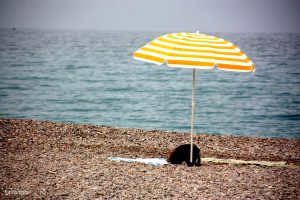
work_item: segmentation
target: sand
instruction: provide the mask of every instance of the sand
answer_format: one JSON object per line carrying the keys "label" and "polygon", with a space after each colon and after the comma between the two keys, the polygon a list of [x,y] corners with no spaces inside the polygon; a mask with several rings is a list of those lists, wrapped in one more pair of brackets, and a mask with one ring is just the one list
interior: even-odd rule
{"label": "sand", "polygon": [[51,122],[22,119],[0,119],[0,199],[35,199],[39,198],[50,199],[248,199],[300,199],[300,139],[242,137],[201,134],[194,137],[194,141],[201,150],[201,158],[236,159],[250,161],[275,161],[286,162],[285,166],[273,166],[234,164],[221,164],[206,162],[199,167],[189,167],[182,165],[173,165],[153,166],[140,163],[133,163],[113,161],[107,158],[113,156],[129,158],[167,158],[170,152],[176,147],[189,141],[189,134],[169,132],[164,132],[157,130],[149,131],[137,129],[115,128],[114,127]]}

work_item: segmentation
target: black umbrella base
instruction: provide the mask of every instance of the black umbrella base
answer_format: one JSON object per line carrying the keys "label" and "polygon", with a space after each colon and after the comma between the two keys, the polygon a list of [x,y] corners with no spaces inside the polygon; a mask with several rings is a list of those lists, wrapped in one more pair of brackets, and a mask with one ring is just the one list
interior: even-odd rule
{"label": "black umbrella base", "polygon": [[189,144],[179,145],[173,152],[172,151],[168,159],[168,163],[169,162],[172,164],[182,164],[186,163],[188,167],[189,166],[200,166],[201,164],[201,156],[200,149],[195,145],[193,145],[193,158],[191,163],[190,160],[190,149],[191,145]]}

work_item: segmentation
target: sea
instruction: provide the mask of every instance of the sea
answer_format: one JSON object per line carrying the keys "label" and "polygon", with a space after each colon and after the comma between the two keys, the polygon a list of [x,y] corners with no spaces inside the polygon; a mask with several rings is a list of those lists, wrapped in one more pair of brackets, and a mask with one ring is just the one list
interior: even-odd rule
{"label": "sea", "polygon": [[[4,29],[0,30],[0,118],[19,118],[111,126],[120,127],[182,132],[190,132],[192,85],[192,69],[172,68],[162,65],[157,65],[134,60],[132,56],[135,49],[168,32],[134,31],[67,30],[17,29]],[[243,136],[268,137],[300,138],[300,33],[240,33],[204,32],[227,40],[238,46],[253,62],[256,68],[255,73],[227,72],[216,69],[210,70],[196,70],[195,119],[195,133],[200,134],[210,134]]]}

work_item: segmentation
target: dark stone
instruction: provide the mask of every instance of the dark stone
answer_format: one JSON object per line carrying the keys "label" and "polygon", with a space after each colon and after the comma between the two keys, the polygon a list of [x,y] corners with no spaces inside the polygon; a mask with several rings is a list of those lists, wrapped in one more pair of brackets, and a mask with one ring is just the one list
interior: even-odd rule
{"label": "dark stone", "polygon": [[178,146],[172,153],[171,151],[171,153],[168,160],[171,164],[182,164],[183,162],[187,163],[188,166],[201,165],[201,160],[200,149],[195,145],[193,145],[193,159],[191,163],[190,160],[190,149],[191,145],[189,144],[186,144]]}

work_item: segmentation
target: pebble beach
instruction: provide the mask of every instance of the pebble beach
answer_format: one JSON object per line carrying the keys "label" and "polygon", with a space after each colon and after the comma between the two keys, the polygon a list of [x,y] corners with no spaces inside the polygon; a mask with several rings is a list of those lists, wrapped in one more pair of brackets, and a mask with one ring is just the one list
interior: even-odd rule
{"label": "pebble beach", "polygon": [[171,151],[178,146],[189,142],[189,133],[164,132],[157,130],[147,130],[55,122],[39,121],[28,119],[0,119],[0,199],[300,199],[300,139],[274,138],[244,137],[203,134],[194,135],[194,142],[201,150],[201,158],[236,159],[250,161],[271,161],[286,162],[284,166],[276,167],[248,164],[230,164],[207,162],[202,162],[201,166],[191,167],[170,164],[159,166],[147,165],[142,163],[113,161],[108,157],[141,158],[167,158]]}

